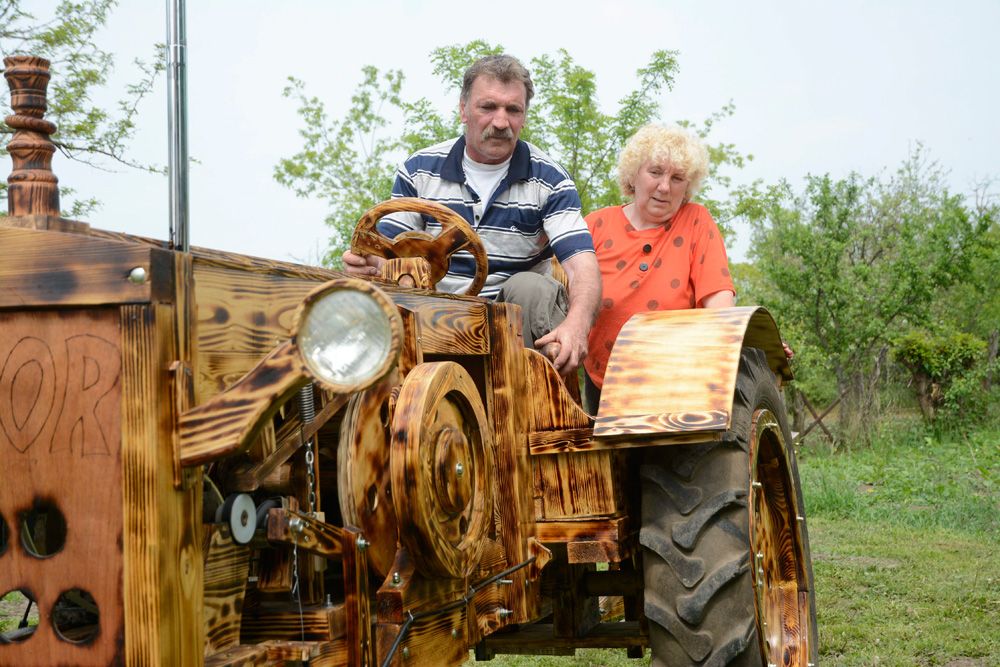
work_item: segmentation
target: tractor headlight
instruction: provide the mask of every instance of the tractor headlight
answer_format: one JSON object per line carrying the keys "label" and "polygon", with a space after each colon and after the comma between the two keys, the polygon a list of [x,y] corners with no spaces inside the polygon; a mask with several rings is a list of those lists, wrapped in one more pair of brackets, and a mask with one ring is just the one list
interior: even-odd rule
{"label": "tractor headlight", "polygon": [[311,374],[319,381],[337,391],[350,392],[364,389],[385,376],[395,362],[402,340],[402,322],[394,304],[382,291],[368,282],[351,278],[333,280],[311,293],[304,302],[298,315],[297,342],[301,357]]}

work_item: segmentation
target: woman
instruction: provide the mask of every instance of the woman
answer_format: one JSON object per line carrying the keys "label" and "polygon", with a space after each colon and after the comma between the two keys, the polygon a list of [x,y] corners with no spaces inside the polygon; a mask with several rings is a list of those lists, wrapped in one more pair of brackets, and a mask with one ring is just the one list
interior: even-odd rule
{"label": "woman", "polygon": [[727,307],[735,304],[735,289],[730,275],[725,247],[718,228],[706,207],[690,202],[708,171],[708,152],[699,140],[680,128],[648,125],[639,130],[629,139],[619,158],[618,175],[621,192],[633,201],[622,206],[610,206],[591,213],[585,218],[593,236],[603,283],[603,300],[589,338],[589,351],[585,361],[585,402],[591,413],[596,412],[607,362],[620,329],[634,313],[653,310]]}

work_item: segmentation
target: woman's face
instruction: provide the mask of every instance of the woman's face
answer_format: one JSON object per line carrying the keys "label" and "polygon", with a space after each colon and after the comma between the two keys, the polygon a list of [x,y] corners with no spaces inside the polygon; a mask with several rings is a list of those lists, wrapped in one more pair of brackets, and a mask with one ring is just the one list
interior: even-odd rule
{"label": "woman's face", "polygon": [[651,224],[663,224],[670,220],[684,203],[689,183],[687,176],[681,171],[673,167],[670,163],[647,160],[640,167],[634,181],[635,194],[634,199],[635,209],[644,223]]}

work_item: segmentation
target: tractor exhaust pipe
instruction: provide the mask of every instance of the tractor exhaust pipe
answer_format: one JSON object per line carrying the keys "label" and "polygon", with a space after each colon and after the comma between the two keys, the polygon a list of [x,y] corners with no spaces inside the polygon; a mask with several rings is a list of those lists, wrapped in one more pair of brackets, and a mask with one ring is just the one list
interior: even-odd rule
{"label": "tractor exhaust pipe", "polygon": [[186,253],[190,251],[189,222],[189,192],[187,130],[186,42],[186,16],[184,0],[167,0],[167,47],[168,119],[169,146],[168,151],[169,204],[169,238],[172,247]]}

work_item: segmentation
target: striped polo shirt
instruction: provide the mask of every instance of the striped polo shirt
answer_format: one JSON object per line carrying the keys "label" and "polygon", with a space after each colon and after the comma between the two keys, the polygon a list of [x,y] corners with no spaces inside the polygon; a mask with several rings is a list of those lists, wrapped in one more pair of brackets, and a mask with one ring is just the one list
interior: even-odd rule
{"label": "striped polo shirt", "polygon": [[[391,197],[416,197],[441,203],[461,215],[480,236],[489,259],[488,276],[480,295],[494,299],[505,281],[515,273],[526,271],[548,273],[553,252],[561,263],[580,252],[594,252],[592,238],[581,213],[581,202],[573,181],[558,164],[535,146],[519,140],[511,158],[509,169],[485,207],[481,220],[475,220],[474,207],[481,199],[468,185],[462,165],[465,143],[464,136],[419,151],[406,160],[396,173]],[[397,213],[384,217],[378,224],[379,231],[390,239],[405,231],[418,230],[437,235],[442,227],[432,217],[414,213]],[[437,285],[438,290],[451,293],[463,292],[471,282],[475,272],[474,260],[468,252],[463,251],[453,255],[447,275]]]}

